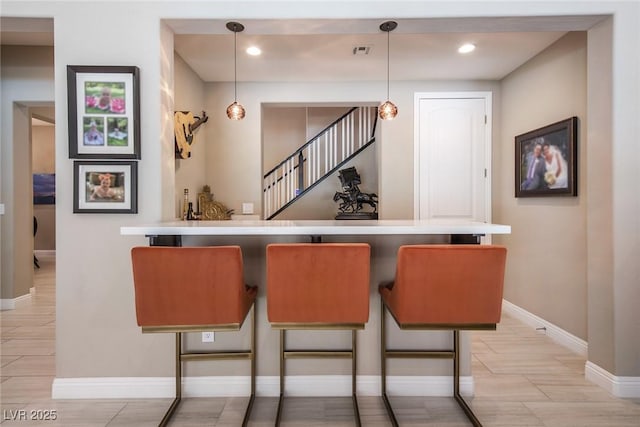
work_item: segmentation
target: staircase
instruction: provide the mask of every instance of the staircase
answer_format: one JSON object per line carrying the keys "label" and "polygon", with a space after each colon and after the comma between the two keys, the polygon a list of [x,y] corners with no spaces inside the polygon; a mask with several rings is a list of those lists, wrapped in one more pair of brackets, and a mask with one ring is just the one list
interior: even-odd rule
{"label": "staircase", "polygon": [[327,127],[268,172],[263,176],[264,217],[269,220],[275,217],[293,203],[375,141],[374,135],[377,122],[377,107],[354,107]]}

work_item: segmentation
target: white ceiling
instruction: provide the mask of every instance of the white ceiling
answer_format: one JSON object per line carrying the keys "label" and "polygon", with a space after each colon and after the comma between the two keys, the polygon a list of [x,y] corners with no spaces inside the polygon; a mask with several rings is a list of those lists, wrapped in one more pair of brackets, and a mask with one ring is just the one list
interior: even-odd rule
{"label": "white ceiling", "polygon": [[[604,16],[585,16],[484,18],[397,19],[398,28],[390,33],[390,80],[460,79],[499,80],[527,61],[569,31],[585,31],[604,18]],[[387,49],[387,35],[378,28],[385,19],[363,19],[358,20],[242,20],[245,30],[237,35],[237,81],[354,81],[386,79]],[[165,21],[175,32],[175,50],[204,81],[233,81],[233,34],[225,28],[226,20],[186,19]],[[53,19],[28,19],[3,17],[0,22],[0,40],[2,44],[25,45],[53,45]],[[464,42],[472,42],[478,47],[472,54],[464,55],[457,53],[457,47]],[[250,57],[244,51],[250,45],[257,45],[264,51],[260,57]],[[352,55],[355,46],[371,47],[368,55]]]}
{"label": "white ceiling", "polygon": [[[504,77],[570,31],[584,31],[602,20],[602,16],[566,16],[558,17],[471,18],[461,19],[397,19],[398,27],[389,34],[390,80],[462,79],[483,80],[498,80]],[[378,28],[384,20],[250,20],[241,22],[246,30],[237,34],[237,81],[354,81],[386,79],[387,51],[387,35]],[[204,81],[234,81],[233,63],[234,49],[233,33],[226,29],[226,20],[166,20],[175,33],[175,50]],[[459,45],[466,42],[476,43],[477,48],[472,54],[462,55],[457,52]],[[251,57],[244,52],[251,45],[259,46],[263,52],[259,57]],[[353,55],[353,47],[364,46],[371,48],[368,55]]]}

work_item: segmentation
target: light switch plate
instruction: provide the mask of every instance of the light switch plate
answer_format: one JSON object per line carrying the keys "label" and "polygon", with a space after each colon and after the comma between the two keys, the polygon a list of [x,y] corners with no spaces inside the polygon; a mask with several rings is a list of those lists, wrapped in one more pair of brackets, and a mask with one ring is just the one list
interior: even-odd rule
{"label": "light switch plate", "polygon": [[253,214],[254,212],[254,207],[253,203],[242,203],[242,214]]}
{"label": "light switch plate", "polygon": [[5,209],[4,204],[0,204],[0,215],[4,215],[5,211]]}

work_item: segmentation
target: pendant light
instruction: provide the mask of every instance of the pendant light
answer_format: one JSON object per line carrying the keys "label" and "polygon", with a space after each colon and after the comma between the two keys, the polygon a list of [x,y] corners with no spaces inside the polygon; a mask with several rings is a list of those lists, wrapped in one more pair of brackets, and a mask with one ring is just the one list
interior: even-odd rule
{"label": "pendant light", "polygon": [[245,110],[243,106],[237,102],[237,50],[236,46],[237,40],[237,33],[244,31],[244,26],[237,22],[228,22],[225,27],[234,33],[234,102],[228,106],[226,112],[229,119],[236,120],[242,120],[245,116]]}
{"label": "pendant light", "polygon": [[398,109],[396,105],[389,100],[389,69],[390,65],[389,56],[390,47],[389,38],[389,33],[394,30],[397,26],[397,22],[393,21],[386,21],[380,25],[380,30],[387,33],[387,100],[378,107],[379,117],[383,120],[391,120],[396,117],[398,113]]}

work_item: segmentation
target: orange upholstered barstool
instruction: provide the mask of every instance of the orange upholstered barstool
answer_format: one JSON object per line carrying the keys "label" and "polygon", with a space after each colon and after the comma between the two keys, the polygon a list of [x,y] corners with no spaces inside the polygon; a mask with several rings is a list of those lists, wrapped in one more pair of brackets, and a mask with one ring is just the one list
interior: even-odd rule
{"label": "orange upholstered barstool", "polygon": [[[175,347],[176,396],[161,422],[160,427],[167,424],[181,400],[182,361],[222,359],[250,359],[251,369],[251,394],[242,425],[247,424],[255,394],[255,301],[257,288],[245,285],[243,278],[243,263],[241,249],[237,246],[221,247],[134,247],[131,252],[135,293],[137,321],[143,333],[171,332],[176,334]],[[236,351],[186,352],[182,350],[182,332],[221,331],[236,331],[240,329],[251,310],[251,349]]]}
{"label": "orange upholstered barstool", "polygon": [[[506,248],[500,246],[480,245],[411,245],[399,247],[396,272],[394,282],[380,285],[382,311],[381,316],[382,395],[389,416],[394,426],[398,424],[386,393],[386,358],[453,358],[454,397],[474,426],[481,426],[480,422],[460,395],[459,384],[459,330],[493,330],[500,321],[506,253]],[[387,309],[391,314],[400,328],[406,330],[453,330],[453,350],[391,350],[386,348],[385,326]]]}
{"label": "orange upholstered barstool", "polygon": [[[369,315],[370,248],[368,244],[360,243],[312,243],[310,244],[271,244],[267,246],[267,296],[268,318],[273,328],[280,329],[280,397],[275,425],[279,425],[282,410],[284,390],[285,359],[294,358],[316,358],[321,357],[352,358],[352,399],[357,426],[361,426],[356,396],[356,329],[363,329]],[[301,350],[291,351],[286,349],[285,331],[292,329],[318,330],[335,329],[346,329],[352,331],[352,350]]]}

